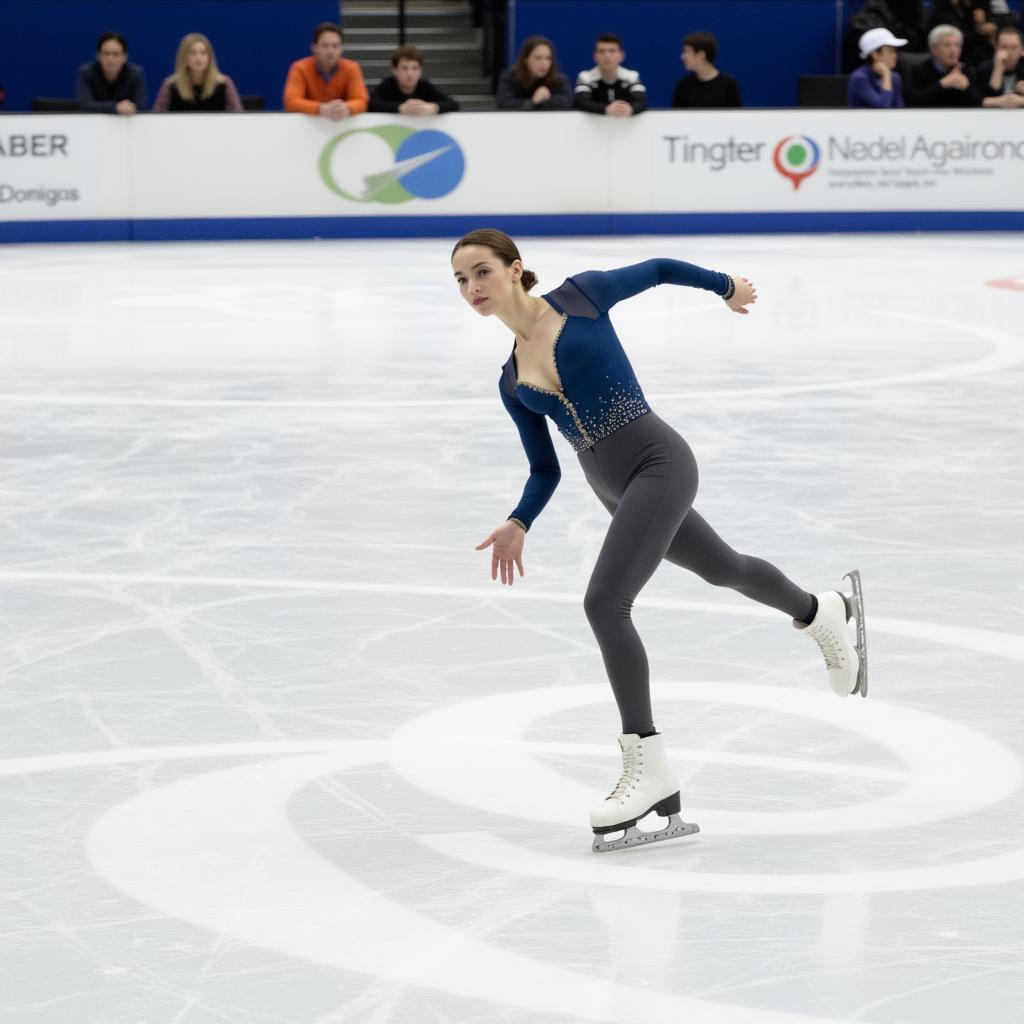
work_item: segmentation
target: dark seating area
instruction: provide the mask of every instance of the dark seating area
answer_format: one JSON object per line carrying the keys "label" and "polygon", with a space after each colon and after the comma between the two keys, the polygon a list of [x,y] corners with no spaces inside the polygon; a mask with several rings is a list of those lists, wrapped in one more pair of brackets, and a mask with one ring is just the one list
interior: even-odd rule
{"label": "dark seating area", "polygon": [[71,97],[34,97],[31,101],[31,112],[36,113],[60,113],[79,110],[78,100]]}
{"label": "dark seating area", "polygon": [[798,81],[798,103],[799,107],[822,108],[845,108],[847,104],[847,87],[848,75],[838,74],[834,75],[800,75]]}
{"label": "dark seating area", "polygon": [[[31,101],[31,113],[59,113],[76,112],[80,109],[76,99],[69,97],[34,97]],[[245,111],[261,111],[266,109],[265,98],[261,95],[241,95],[240,100]]]}

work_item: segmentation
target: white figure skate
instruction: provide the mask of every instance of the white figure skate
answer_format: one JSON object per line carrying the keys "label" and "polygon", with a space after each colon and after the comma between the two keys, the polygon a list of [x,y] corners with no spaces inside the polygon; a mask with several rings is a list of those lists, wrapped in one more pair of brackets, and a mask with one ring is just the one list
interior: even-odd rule
{"label": "white figure skate", "polygon": [[[668,762],[665,752],[663,736],[659,734],[644,738],[636,734],[622,734],[618,738],[623,758],[622,776],[609,796],[591,812],[590,821],[595,837],[593,847],[594,852],[605,852],[692,834],[699,831],[699,825],[682,822],[679,815],[681,805],[678,778]],[[659,831],[645,832],[636,827],[637,822],[652,812],[669,819],[667,824]],[[625,834],[619,840],[605,841],[605,835],[621,831]]]}
{"label": "white figure skate", "polygon": [[[824,655],[830,684],[836,694],[842,696],[860,693],[862,697],[867,697],[867,657],[862,590],[859,571],[854,570],[845,575],[853,584],[853,595],[848,595],[838,592],[828,592],[816,595],[819,608],[810,625],[793,620],[793,625],[816,642]],[[856,618],[856,642],[851,642],[847,627],[850,617]]]}

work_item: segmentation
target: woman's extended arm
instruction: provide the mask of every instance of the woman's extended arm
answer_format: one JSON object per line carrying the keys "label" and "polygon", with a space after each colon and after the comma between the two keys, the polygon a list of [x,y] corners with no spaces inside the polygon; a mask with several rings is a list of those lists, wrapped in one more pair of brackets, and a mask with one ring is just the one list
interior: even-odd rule
{"label": "woman's extended arm", "polygon": [[[744,312],[740,307],[755,300],[756,294],[745,278],[732,278],[726,274],[706,269],[691,263],[667,258],[656,258],[612,271],[589,271],[573,276],[570,280],[602,314],[616,303],[660,284],[673,284],[709,290],[726,299],[731,308]],[[729,294],[734,284],[734,295]]]}

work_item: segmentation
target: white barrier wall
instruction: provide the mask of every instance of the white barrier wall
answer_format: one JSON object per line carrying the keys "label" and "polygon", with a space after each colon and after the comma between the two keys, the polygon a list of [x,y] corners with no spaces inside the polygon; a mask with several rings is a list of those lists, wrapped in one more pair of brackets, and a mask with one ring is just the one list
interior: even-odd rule
{"label": "white barrier wall", "polygon": [[0,221],[126,218],[129,214],[131,171],[129,157],[129,126],[114,118],[88,115],[74,116],[29,115],[0,117]]}
{"label": "white barrier wall", "polygon": [[98,115],[13,116],[0,119],[0,224],[38,221],[297,218],[380,218],[467,215],[660,214],[770,212],[781,215],[831,212],[1024,210],[1024,113],[1010,110],[944,111],[650,111],[634,119],[612,120],[579,113],[467,113],[427,119],[366,115],[340,122],[289,114],[108,116]]}

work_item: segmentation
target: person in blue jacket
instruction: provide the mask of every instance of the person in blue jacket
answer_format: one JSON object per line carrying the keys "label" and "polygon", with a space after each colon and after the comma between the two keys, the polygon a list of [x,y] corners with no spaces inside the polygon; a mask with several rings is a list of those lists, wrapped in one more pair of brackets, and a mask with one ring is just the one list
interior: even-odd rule
{"label": "person in blue jacket", "polygon": [[864,63],[850,74],[847,85],[848,95],[848,106],[852,108],[904,108],[905,104],[901,76],[896,69],[898,61],[897,48],[905,46],[908,40],[895,37],[887,28],[879,27],[868,30],[860,38],[858,44],[860,54]]}
{"label": "person in blue jacket", "polygon": [[[614,790],[590,815],[596,851],[687,834],[697,827],[679,821],[679,786],[652,718],[647,657],[630,615],[633,600],[664,559],[694,572],[713,585],[727,587],[792,616],[794,626],[816,640],[824,655],[831,685],[837,694],[866,693],[866,666],[859,575],[853,572],[854,594],[807,592],[767,561],[733,551],[693,507],[698,481],[697,465],[688,443],[651,409],[607,314],[614,304],[661,283],[704,289],[718,295],[729,309],[746,316],[758,297],[752,282],[674,259],[652,259],[613,271],[589,271],[575,275],[540,298],[528,294],[538,278],[525,268],[515,242],[500,230],[484,228],[466,234],[452,250],[452,268],[462,296],[481,316],[497,316],[514,334],[514,345],[497,381],[500,399],[516,426],[531,469],[519,505],[476,549],[492,548],[491,576],[510,586],[523,571],[524,538],[557,487],[561,472],[546,420],[550,418],[577,455],[586,480],[612,518],[584,599],[584,608],[600,649],[622,720],[623,774]],[[660,833],[639,832],[635,823],[653,810],[670,820]],[[857,606],[857,646],[852,645],[846,627]],[[604,835],[623,830],[624,838],[605,843]]]}

